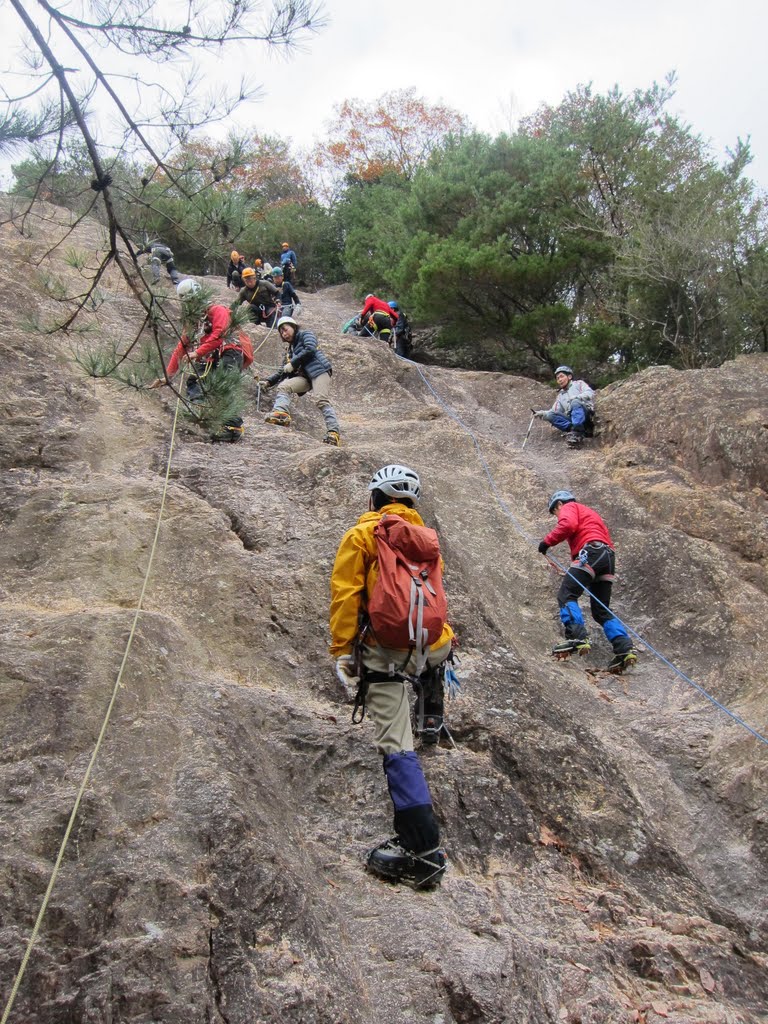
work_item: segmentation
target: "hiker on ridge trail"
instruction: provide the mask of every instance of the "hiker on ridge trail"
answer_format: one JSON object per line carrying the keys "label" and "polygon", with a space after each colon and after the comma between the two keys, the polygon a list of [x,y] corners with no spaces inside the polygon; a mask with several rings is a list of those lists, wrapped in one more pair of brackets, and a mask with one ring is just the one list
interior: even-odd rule
{"label": "hiker on ridge trail", "polygon": [[358,316],[361,332],[372,334],[391,345],[393,341],[393,329],[398,319],[398,314],[387,303],[372,293],[366,296],[365,303]]}
{"label": "hiker on ridge trail", "polygon": [[[339,545],[331,577],[330,653],[336,660],[337,676],[346,690],[358,683],[355,711],[367,708],[374,725],[376,749],[383,755],[383,767],[394,808],[395,836],[367,852],[366,869],[379,877],[395,881],[404,880],[420,889],[439,884],[445,871],[446,860],[427,782],[414,746],[406,682],[433,687],[434,700],[439,683],[441,716],[443,673],[452,650],[454,634],[445,617],[447,610],[441,580],[442,563],[436,532],[426,529],[416,508],[422,492],[418,474],[406,466],[392,464],[379,469],[369,482],[369,510],[345,533]],[[411,608],[408,591],[402,593],[400,602],[393,598],[398,549],[422,568],[424,607]],[[413,578],[406,569],[408,589],[413,593]],[[418,629],[411,620],[411,611],[418,615]]]}
{"label": "hiker on ridge trail", "polygon": [[614,657],[607,667],[608,671],[619,674],[636,663],[637,657],[626,629],[610,610],[612,584],[615,577],[615,554],[612,541],[605,522],[595,510],[577,502],[571,491],[561,490],[553,494],[548,507],[549,513],[557,516],[557,525],[538,545],[539,552],[546,556],[548,549],[564,541],[568,541],[571,557],[570,568],[563,578],[557,597],[566,639],[553,647],[552,653],[562,661],[574,653],[586,655],[591,647],[584,619],[578,602],[585,588],[591,593],[590,608],[592,617],[602,628],[614,651]]}
{"label": "hiker on ridge trail", "polygon": [[290,408],[293,397],[309,393],[324,417],[326,427],[325,444],[340,447],[340,430],[338,420],[330,399],[332,367],[330,361],[319,348],[315,334],[301,327],[293,317],[283,316],[277,321],[277,332],[288,347],[285,366],[263,382],[267,388],[277,386],[277,392],[272,411],[265,416],[265,422],[288,427],[291,423]]}
{"label": "hiker on ridge trail", "polygon": [[167,246],[158,242],[149,244],[135,251],[137,256],[150,254],[150,264],[153,283],[157,285],[160,281],[160,266],[164,265],[172,282],[176,286],[181,282],[181,275],[175,267],[173,251]]}
{"label": "hiker on ridge trail", "polygon": [[551,409],[535,411],[536,418],[545,419],[555,428],[565,433],[567,443],[572,447],[578,447],[586,436],[592,436],[592,426],[594,411],[594,391],[584,380],[574,380],[574,370],[566,365],[560,365],[555,372],[555,377],[559,390]]}
{"label": "hiker on ridge trail", "polygon": [[227,274],[226,278],[227,288],[233,288],[240,289],[243,285],[242,274],[245,268],[245,259],[235,249],[231,253],[230,261],[227,270]]}

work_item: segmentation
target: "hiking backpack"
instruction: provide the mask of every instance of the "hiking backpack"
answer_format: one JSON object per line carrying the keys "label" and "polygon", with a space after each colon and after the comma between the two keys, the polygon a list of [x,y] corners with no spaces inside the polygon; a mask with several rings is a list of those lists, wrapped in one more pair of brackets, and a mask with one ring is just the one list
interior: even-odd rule
{"label": "hiking backpack", "polygon": [[413,524],[395,514],[383,515],[374,530],[378,554],[379,574],[368,601],[367,610],[373,635],[380,646],[416,652],[415,675],[420,674],[426,662],[428,648],[439,640],[447,621],[447,602],[442,581],[442,562],[437,534],[433,529]]}

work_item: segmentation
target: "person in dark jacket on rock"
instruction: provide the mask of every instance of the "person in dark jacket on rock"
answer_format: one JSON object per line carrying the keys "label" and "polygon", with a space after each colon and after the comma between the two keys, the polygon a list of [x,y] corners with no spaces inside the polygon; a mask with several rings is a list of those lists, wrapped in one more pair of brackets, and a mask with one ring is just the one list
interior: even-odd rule
{"label": "person in dark jacket on rock", "polygon": [[277,324],[277,329],[283,341],[288,344],[287,358],[283,368],[265,381],[267,387],[277,386],[277,394],[272,411],[265,418],[265,422],[289,427],[291,422],[290,407],[293,397],[309,393],[323,415],[327,431],[324,442],[334,446],[340,446],[340,429],[336,414],[329,397],[330,393],[332,368],[329,359],[319,350],[316,336],[309,330],[300,328],[296,320],[288,316],[282,316]]}
{"label": "person in dark jacket on rock", "polygon": [[243,287],[232,305],[232,309],[247,302],[252,319],[255,323],[273,327],[279,295],[279,291],[268,277],[258,278],[254,268],[246,267],[242,273]]}
{"label": "person in dark jacket on rock", "polygon": [[243,257],[235,250],[233,249],[227,271],[226,281],[227,283],[227,288],[233,288],[240,289],[243,285],[242,275],[246,265]]}
{"label": "person in dark jacket on rock", "polygon": [[290,281],[285,279],[283,271],[281,267],[275,267],[272,271],[272,279],[275,286],[279,292],[278,298],[281,308],[281,316],[294,316],[300,309],[300,299],[298,294]]}
{"label": "person in dark jacket on rock", "polygon": [[614,651],[614,657],[608,667],[611,672],[620,673],[635,663],[637,656],[625,627],[609,610],[612,586],[615,575],[615,554],[612,541],[605,522],[595,510],[577,502],[571,491],[561,490],[554,493],[549,503],[549,512],[557,517],[557,525],[538,545],[539,552],[545,556],[548,549],[564,541],[568,541],[572,561],[569,570],[564,577],[557,596],[566,639],[554,646],[552,653],[561,660],[576,652],[584,656],[592,647],[578,601],[586,588],[591,594],[590,610],[593,619],[601,626]]}

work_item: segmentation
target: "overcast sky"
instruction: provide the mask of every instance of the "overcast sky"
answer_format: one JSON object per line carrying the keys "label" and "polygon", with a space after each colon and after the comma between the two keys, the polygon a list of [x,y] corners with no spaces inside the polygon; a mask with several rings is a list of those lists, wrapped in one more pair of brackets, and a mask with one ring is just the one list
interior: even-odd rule
{"label": "overcast sky", "polygon": [[591,81],[599,92],[618,83],[625,91],[649,85],[674,70],[678,75],[677,93],[670,107],[709,140],[718,158],[740,138],[751,136],[754,159],[749,174],[768,190],[768,116],[765,109],[768,90],[768,7],[758,0],[647,0],[643,3],[551,0],[547,2],[519,4],[511,0],[486,0],[482,4],[449,0],[326,0],[330,25],[310,41],[308,51],[294,55],[289,61],[272,58],[251,69],[266,86],[266,101],[251,110],[253,127],[272,132],[277,128],[300,144],[309,144],[332,114],[334,105],[348,98],[374,99],[389,89],[415,86],[418,94],[433,102],[442,101],[466,114],[475,126],[493,134],[512,128],[516,120],[545,102],[556,104],[569,89]]}
{"label": "overcast sky", "polygon": [[[388,90],[413,86],[424,100],[444,103],[464,113],[477,128],[492,134],[513,129],[518,118],[534,111],[542,102],[557,104],[568,90],[589,82],[601,93],[616,83],[626,92],[662,80],[670,70],[678,73],[677,92],[670,107],[711,143],[718,160],[741,137],[751,136],[754,159],[748,173],[768,190],[768,118],[764,110],[768,88],[768,16],[766,5],[758,0],[648,0],[644,3],[551,0],[547,3],[514,4],[514,0],[485,0],[485,4],[441,0],[325,0],[329,26],[308,40],[306,47],[286,58],[255,44],[227,54],[214,68],[238,81],[241,71],[264,85],[263,99],[240,108],[235,126],[287,137],[302,146],[310,146],[333,116],[334,106],[346,99],[373,100]],[[18,35],[18,17],[0,0],[0,28],[7,43]],[[157,14],[174,18],[176,10],[186,10],[180,0],[158,0]],[[5,84],[16,92],[13,78]]]}

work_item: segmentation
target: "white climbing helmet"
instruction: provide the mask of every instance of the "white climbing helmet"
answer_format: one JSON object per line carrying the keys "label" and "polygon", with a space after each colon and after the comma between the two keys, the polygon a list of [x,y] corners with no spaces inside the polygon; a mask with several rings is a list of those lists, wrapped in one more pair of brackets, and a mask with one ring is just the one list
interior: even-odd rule
{"label": "white climbing helmet", "polygon": [[416,502],[421,498],[421,488],[418,474],[410,468],[396,464],[390,464],[379,469],[373,476],[368,486],[369,491],[379,490],[393,498],[409,498]]}
{"label": "white climbing helmet", "polygon": [[177,295],[180,299],[187,298],[200,291],[200,286],[198,282],[190,278],[188,278],[181,281],[176,287]]}
{"label": "white climbing helmet", "polygon": [[278,330],[285,325],[289,325],[298,328],[299,326],[298,322],[294,318],[290,316],[282,316],[278,321],[276,326]]}

